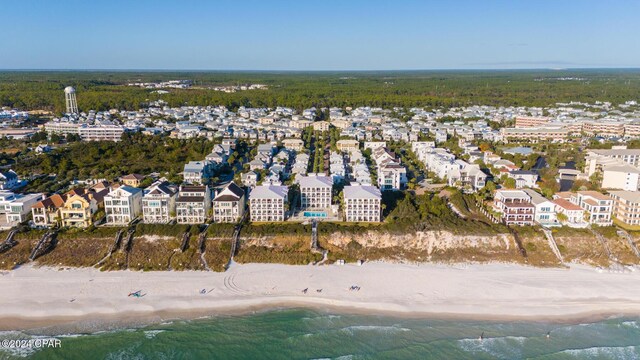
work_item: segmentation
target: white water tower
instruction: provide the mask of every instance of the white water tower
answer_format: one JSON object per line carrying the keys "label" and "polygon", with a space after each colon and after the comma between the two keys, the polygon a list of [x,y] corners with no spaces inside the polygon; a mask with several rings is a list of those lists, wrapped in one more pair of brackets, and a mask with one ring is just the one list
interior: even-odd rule
{"label": "white water tower", "polygon": [[64,89],[66,104],[66,112],[69,114],[76,114],[78,113],[78,109],[76,97],[76,92],[74,88],[70,86],[69,86]]}

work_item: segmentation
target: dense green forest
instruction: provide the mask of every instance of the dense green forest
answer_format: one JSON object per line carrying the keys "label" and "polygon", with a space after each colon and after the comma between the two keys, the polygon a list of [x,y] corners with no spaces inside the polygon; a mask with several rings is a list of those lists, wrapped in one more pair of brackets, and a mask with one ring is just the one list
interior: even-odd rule
{"label": "dense green forest", "polygon": [[[104,110],[112,108],[136,110],[149,101],[163,99],[172,106],[189,105],[224,105],[232,109],[242,106],[263,107],[285,106],[297,108],[333,106],[424,107],[445,107],[478,104],[482,105],[549,106],[556,102],[579,101],[591,102],[604,101],[619,103],[637,98],[640,93],[640,70],[592,70],[470,71],[401,71],[391,72],[158,72],[148,71],[138,72],[122,71],[106,72],[84,71],[16,71],[0,72],[0,105],[29,110],[41,109],[62,112],[64,107],[63,88],[70,85],[77,88],[80,110]],[[154,94],[148,89],[125,86],[128,82],[154,82],[187,78],[194,82],[194,88],[185,90],[171,89],[169,94]],[[227,93],[206,89],[206,86],[232,85],[256,83],[269,85],[269,90],[253,90]]]}

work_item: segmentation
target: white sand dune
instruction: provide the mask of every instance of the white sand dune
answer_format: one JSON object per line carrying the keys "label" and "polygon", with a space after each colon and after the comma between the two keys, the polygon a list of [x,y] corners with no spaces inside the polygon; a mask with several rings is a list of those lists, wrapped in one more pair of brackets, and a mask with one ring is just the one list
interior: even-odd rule
{"label": "white sand dune", "polygon": [[[225,273],[203,272],[135,272],[127,271],[101,272],[95,269],[59,269],[23,267],[0,276],[0,328],[24,327],[35,322],[46,324],[106,317],[117,319],[137,315],[187,316],[194,313],[215,315],[220,313],[239,312],[272,307],[313,307],[342,309],[346,312],[391,313],[396,315],[495,319],[514,318],[548,320],[613,315],[640,315],[640,273],[599,273],[592,268],[576,267],[569,269],[543,269],[512,265],[495,264],[460,266],[370,263],[362,266],[295,266],[271,264],[234,265]],[[128,297],[129,292],[141,290],[144,296],[140,298]],[[348,290],[353,285],[360,286],[360,291]],[[204,288],[207,294],[199,294]]]}

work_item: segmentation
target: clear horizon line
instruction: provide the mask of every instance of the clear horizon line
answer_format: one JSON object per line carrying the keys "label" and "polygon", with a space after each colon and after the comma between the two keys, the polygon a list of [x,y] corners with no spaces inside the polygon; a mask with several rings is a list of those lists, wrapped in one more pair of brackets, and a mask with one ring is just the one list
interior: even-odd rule
{"label": "clear horizon line", "polygon": [[254,72],[258,73],[279,72],[343,72],[347,73],[360,72],[408,72],[431,71],[534,71],[587,70],[640,70],[640,67],[617,66],[605,67],[597,66],[591,67],[587,66],[583,67],[576,67],[548,66],[546,67],[497,68],[453,68],[393,69],[191,69],[169,68],[49,68],[0,68],[0,72],[43,71],[61,72],[84,71],[112,71],[125,72],[130,71],[153,72]]}

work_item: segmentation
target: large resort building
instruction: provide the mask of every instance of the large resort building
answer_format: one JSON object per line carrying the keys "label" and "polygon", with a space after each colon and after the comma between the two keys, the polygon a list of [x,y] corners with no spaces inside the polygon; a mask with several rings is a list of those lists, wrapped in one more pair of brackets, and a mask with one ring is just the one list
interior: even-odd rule
{"label": "large resort building", "polygon": [[381,222],[381,192],[376,186],[345,186],[343,191],[345,211],[345,218],[347,222]]}
{"label": "large resort building", "polygon": [[297,180],[300,187],[300,209],[304,210],[315,209],[313,210],[326,209],[330,209],[331,205],[333,181],[331,177],[327,176],[310,174],[309,176],[300,176]]}
{"label": "large resort building", "polygon": [[276,222],[285,220],[286,209],[286,205],[288,201],[288,186],[266,185],[268,186],[256,186],[252,191],[250,195],[250,209],[251,221],[256,222]]}

